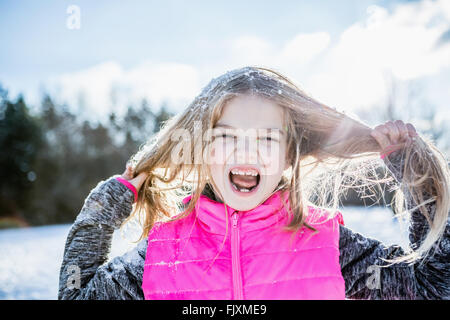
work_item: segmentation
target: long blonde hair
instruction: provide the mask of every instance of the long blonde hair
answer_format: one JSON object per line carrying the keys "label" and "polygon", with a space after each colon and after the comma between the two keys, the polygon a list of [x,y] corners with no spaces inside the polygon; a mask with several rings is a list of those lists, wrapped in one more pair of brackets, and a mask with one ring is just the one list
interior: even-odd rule
{"label": "long blonde hair", "polygon": [[[312,204],[318,207],[327,208],[331,218],[337,212],[340,197],[350,188],[363,187],[373,190],[395,180],[386,174],[379,178],[379,170],[384,164],[380,157],[380,146],[370,134],[372,130],[369,126],[335,109],[322,104],[307,95],[287,77],[272,69],[255,66],[251,66],[230,71],[212,80],[183,112],[166,121],[159,132],[148,140],[130,160],[136,174],[147,171],[148,175],[139,192],[138,200],[131,215],[124,223],[135,217],[141,222],[143,231],[139,239],[144,239],[156,222],[183,218],[191,212],[209,180],[209,168],[202,155],[208,152],[209,142],[202,134],[213,128],[220,117],[225,104],[238,95],[252,93],[271,100],[283,108],[288,133],[287,138],[288,160],[291,166],[278,188],[289,192],[289,204],[293,218],[286,229],[295,232],[306,225],[307,205]],[[408,196],[419,207],[429,224],[428,233],[419,247],[410,250],[408,254],[395,260],[412,262],[425,255],[440,238],[445,228],[450,207],[450,176],[447,162],[443,154],[427,138],[419,137],[403,149],[403,178],[394,195],[396,213],[408,213]],[[183,142],[194,152],[179,149],[180,143],[174,136],[181,137],[180,132],[187,133],[189,138]],[[436,210],[433,218],[426,209],[425,204],[436,201]],[[186,209],[181,206],[181,198],[189,194],[193,196]],[[173,155],[178,156],[184,160],[173,162]],[[424,195],[431,195],[426,200]]]}

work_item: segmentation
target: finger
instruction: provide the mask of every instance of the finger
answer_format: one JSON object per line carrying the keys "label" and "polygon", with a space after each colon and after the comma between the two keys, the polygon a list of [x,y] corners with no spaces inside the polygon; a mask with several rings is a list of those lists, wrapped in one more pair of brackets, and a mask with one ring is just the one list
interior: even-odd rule
{"label": "finger", "polygon": [[123,174],[122,175],[125,179],[129,180],[133,178],[133,168],[130,166],[128,164]]}
{"label": "finger", "polygon": [[136,179],[139,179],[137,180],[142,181],[146,179],[148,175],[146,172],[141,172],[137,177],[136,175]]}
{"label": "finger", "polygon": [[142,172],[134,178],[130,180],[130,184],[131,182],[135,187],[138,191],[139,190],[141,186],[148,176],[149,175],[145,172]]}
{"label": "finger", "polygon": [[418,134],[415,128],[411,123],[407,123],[406,126],[409,133],[410,137],[414,137],[418,135]]}
{"label": "finger", "polygon": [[389,130],[388,129],[385,124],[381,124],[377,126],[373,129],[380,133],[386,135],[387,135]]}
{"label": "finger", "polygon": [[383,127],[384,126],[380,126],[373,130],[372,129],[371,135],[373,136],[380,146],[383,151],[387,146],[388,146],[391,144],[386,134],[382,133]]}
{"label": "finger", "polygon": [[397,142],[405,142],[408,137],[408,130],[405,124],[402,120],[397,120],[393,123],[396,125],[399,132],[399,141]]}
{"label": "finger", "polygon": [[388,121],[385,125],[388,127],[389,131],[388,135],[391,142],[391,144],[397,144],[399,139],[400,134],[398,128],[397,130],[397,126],[391,121]]}

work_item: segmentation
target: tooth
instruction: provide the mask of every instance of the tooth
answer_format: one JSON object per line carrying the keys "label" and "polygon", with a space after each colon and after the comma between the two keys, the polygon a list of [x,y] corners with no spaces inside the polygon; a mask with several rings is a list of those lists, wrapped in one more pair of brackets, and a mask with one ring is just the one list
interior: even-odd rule
{"label": "tooth", "polygon": [[246,170],[232,169],[231,172],[232,174],[239,175],[244,175],[257,176],[258,174],[258,172],[251,170]]}

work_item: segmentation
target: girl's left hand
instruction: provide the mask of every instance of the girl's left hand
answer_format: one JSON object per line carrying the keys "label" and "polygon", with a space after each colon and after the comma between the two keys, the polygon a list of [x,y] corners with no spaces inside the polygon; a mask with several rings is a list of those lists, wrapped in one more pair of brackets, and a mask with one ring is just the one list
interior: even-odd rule
{"label": "girl's left hand", "polygon": [[371,132],[371,136],[380,144],[381,150],[382,158],[393,152],[403,148],[407,144],[411,142],[411,138],[418,136],[416,129],[411,123],[405,123],[401,120],[396,120],[394,121],[387,121],[385,124],[376,126]]}
{"label": "girl's left hand", "polygon": [[126,165],[126,169],[121,176],[123,178],[127,180],[135,187],[136,191],[137,193],[148,176],[147,172],[142,172],[138,175],[135,178],[134,170],[131,165]]}

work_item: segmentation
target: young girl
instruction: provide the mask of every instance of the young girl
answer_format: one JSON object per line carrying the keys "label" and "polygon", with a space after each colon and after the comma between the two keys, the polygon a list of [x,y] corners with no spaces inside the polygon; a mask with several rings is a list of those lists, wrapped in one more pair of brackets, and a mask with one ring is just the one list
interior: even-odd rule
{"label": "young girl", "polygon": [[[445,157],[431,142],[417,135],[414,127],[401,121],[389,122],[374,129],[308,97],[291,81],[274,70],[258,67],[246,67],[231,71],[211,81],[184,112],[173,118],[133,156],[124,173],[100,182],[88,196],[68,235],[60,274],[59,299],[384,299],[448,299],[450,295],[450,229],[448,223],[450,204],[450,175]],[[410,250],[395,246],[388,246],[346,228],[338,207],[340,195],[350,186],[378,186],[392,181],[396,183],[396,212],[410,214]],[[139,218],[143,225],[142,239],[134,249],[107,262],[113,232],[132,217]],[[387,165],[393,177],[378,178],[376,168]]]}

